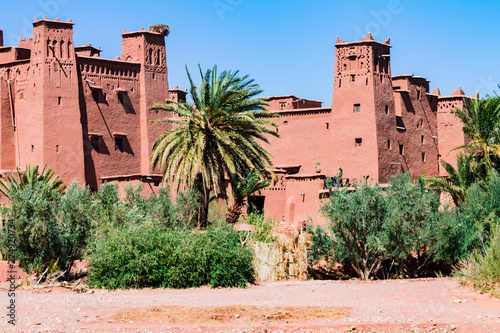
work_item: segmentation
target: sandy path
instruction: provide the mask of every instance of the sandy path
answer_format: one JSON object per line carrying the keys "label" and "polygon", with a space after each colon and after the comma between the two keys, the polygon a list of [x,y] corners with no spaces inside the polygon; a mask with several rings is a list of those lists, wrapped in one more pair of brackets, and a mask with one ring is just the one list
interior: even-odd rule
{"label": "sandy path", "polygon": [[[263,331],[310,332],[342,332],[347,331],[394,332],[422,332],[426,331],[444,332],[500,332],[500,300],[477,294],[466,288],[458,285],[457,280],[442,278],[421,280],[394,280],[367,282],[353,281],[291,281],[258,284],[247,289],[216,289],[202,288],[182,290],[158,289],[106,291],[97,289],[91,294],[79,294],[60,288],[29,290],[18,290],[16,295],[17,317],[19,321],[15,327],[8,324],[5,310],[0,311],[0,331],[27,332],[107,332],[119,330],[133,332],[217,332]],[[335,320],[319,320],[297,324],[269,322],[256,323],[238,319],[218,324],[199,324],[194,317],[192,323],[174,324],[155,321],[140,321],[120,323],[109,319],[110,315],[126,308],[166,305],[189,306],[219,306],[240,304],[264,306],[332,306],[346,308],[349,313],[348,317]],[[6,290],[1,290],[0,306],[4,310],[9,303]]]}

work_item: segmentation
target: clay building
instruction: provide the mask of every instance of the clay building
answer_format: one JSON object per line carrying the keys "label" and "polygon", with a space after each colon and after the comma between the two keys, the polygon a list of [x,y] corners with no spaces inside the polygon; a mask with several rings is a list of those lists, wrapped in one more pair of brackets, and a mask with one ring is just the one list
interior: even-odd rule
{"label": "clay building", "polygon": [[[67,184],[75,179],[95,190],[105,181],[123,184],[128,181],[145,184],[145,190],[156,190],[162,177],[150,169],[149,158],[154,140],[165,129],[164,125],[152,124],[150,120],[168,116],[147,111],[148,107],[166,99],[185,100],[187,92],[176,88],[169,90],[164,34],[143,30],[123,33],[121,58],[105,59],[100,57],[101,49],[91,45],[75,46],[73,39],[73,22],[43,19],[33,23],[33,37],[20,41],[18,46],[4,46],[0,30],[0,169],[3,176],[29,164],[49,165]],[[380,44],[368,34],[362,41],[345,42],[338,38],[335,47],[335,69],[332,106],[322,106],[322,102],[289,96],[269,97],[269,109],[281,115],[277,120],[280,138],[271,137],[267,147],[273,155],[276,182],[252,198],[253,203],[270,215],[291,226],[307,220],[321,224],[318,207],[329,192],[324,188],[326,177],[336,176],[341,166],[343,173],[341,186],[349,187],[354,180],[385,183],[389,176],[410,170],[412,174],[443,175],[438,162],[442,158],[453,163],[456,153],[447,155],[451,149],[465,142],[460,123],[449,111],[455,106],[463,106],[464,92],[459,88],[450,96],[440,96],[439,89],[429,92],[429,80],[412,75],[392,76],[389,39]]]}
{"label": "clay building", "polygon": [[0,36],[0,152],[0,170],[4,176],[17,168],[23,169],[28,163],[50,166],[68,184],[75,179],[82,183],[87,183],[94,191],[105,181],[122,183],[126,181],[143,182],[149,190],[159,186],[161,177],[150,170],[149,157],[154,139],[165,129],[161,125],[149,123],[153,118],[166,117],[147,110],[153,104],[164,102],[167,97],[185,98],[186,93],[177,89],[169,91],[166,59],[165,38],[163,34],[144,30],[122,33],[122,57],[106,59],[100,57],[101,50],[90,45],[75,46],[73,39],[73,22],[43,19],[33,23],[33,37],[20,40],[18,47],[4,46]]}
{"label": "clay building", "polygon": [[268,149],[272,153],[277,180],[267,189],[260,192],[252,201],[268,214],[289,225],[309,221],[316,224],[323,221],[317,210],[323,199],[329,197],[329,190],[325,189],[325,178],[336,176],[342,168],[342,187],[350,187],[354,181],[386,183],[389,176],[409,171],[416,177],[424,172],[428,175],[446,175],[446,171],[439,165],[439,160],[443,159],[455,165],[457,151],[449,154],[450,150],[466,142],[460,121],[449,111],[456,106],[463,108],[464,92],[459,88],[449,96],[441,96],[438,88],[430,92],[427,78],[411,75],[391,75],[390,39],[382,43],[375,41],[369,33],[362,41],[345,42],[337,37],[335,48],[335,68],[332,106],[322,107],[321,103],[291,96],[271,97],[269,109],[281,115],[277,120],[280,138],[271,137]]}

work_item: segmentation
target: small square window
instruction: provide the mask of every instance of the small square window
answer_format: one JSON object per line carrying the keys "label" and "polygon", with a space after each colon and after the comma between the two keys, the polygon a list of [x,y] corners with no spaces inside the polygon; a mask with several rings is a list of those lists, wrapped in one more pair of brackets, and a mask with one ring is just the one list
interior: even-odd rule
{"label": "small square window", "polygon": [[351,81],[351,82],[355,82],[356,76],[354,75],[350,75]]}
{"label": "small square window", "polygon": [[360,104],[354,104],[353,109],[354,112],[360,112]]}
{"label": "small square window", "polygon": [[98,153],[99,149],[99,137],[97,136],[91,136],[90,139],[91,149],[97,151]]}
{"label": "small square window", "polygon": [[404,146],[401,144],[399,144],[399,153],[400,155],[404,155]]}
{"label": "small square window", "polygon": [[356,138],[355,141],[355,146],[358,147],[362,146],[362,138]]}
{"label": "small square window", "polygon": [[115,137],[115,150],[120,150],[118,151],[123,152],[124,142],[123,137]]}

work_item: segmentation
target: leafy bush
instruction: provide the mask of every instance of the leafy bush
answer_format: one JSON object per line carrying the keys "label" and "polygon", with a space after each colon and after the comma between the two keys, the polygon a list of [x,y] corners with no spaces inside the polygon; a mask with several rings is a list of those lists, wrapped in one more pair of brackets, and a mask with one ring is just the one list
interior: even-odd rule
{"label": "leafy bush", "polygon": [[357,191],[349,192],[347,190],[331,191],[329,201],[320,209],[328,221],[328,234],[320,230],[314,231],[311,258],[313,262],[323,258],[331,260],[332,254],[339,263],[347,262],[352,264],[358,274],[365,279],[379,276],[386,277],[391,276],[398,277],[402,276],[415,277],[424,276],[432,271],[437,259],[444,259],[437,256],[437,245],[443,245],[436,236],[436,230],[442,229],[441,222],[441,213],[438,209],[440,200],[435,193],[426,189],[424,181],[420,178],[414,183],[409,173],[390,179],[390,187],[384,189],[376,185],[354,185]]}
{"label": "leafy bush", "polygon": [[[59,205],[61,195],[57,192],[53,190],[52,185],[40,182],[27,185],[22,189],[10,193],[12,202],[7,214],[7,218],[13,220],[13,229],[16,239],[16,246],[14,250],[15,257],[19,260],[19,265],[29,273],[42,273],[51,260],[55,260],[61,256],[61,240],[59,237],[59,228],[56,217],[57,208]],[[6,228],[4,228],[3,239],[6,240]]]}
{"label": "leafy bush", "polygon": [[462,283],[470,283],[476,290],[480,290],[483,292],[489,292],[498,297],[500,297],[500,225],[498,224],[493,227],[493,235],[491,239],[491,245],[485,250],[484,254],[479,251],[475,251],[468,259],[462,260],[459,271],[455,274],[460,277]]}
{"label": "leafy bush", "polygon": [[184,288],[193,287],[209,284],[213,287],[228,287],[232,286],[243,287],[254,281],[251,250],[241,247],[238,234],[232,230],[231,226],[221,225],[212,226],[207,231],[161,230],[148,223],[140,226],[129,224],[111,230],[105,237],[101,237],[92,244],[89,253],[89,264],[92,268],[89,273],[90,283],[97,287],[105,287],[110,289],[123,288],[158,287]]}
{"label": "leafy bush", "polygon": [[460,259],[465,259],[475,251],[485,252],[490,245],[492,227],[500,222],[500,177],[494,177],[490,183],[485,186],[474,184],[468,189],[464,202],[458,207],[446,211],[442,217],[441,228],[436,230],[438,242],[436,249],[438,257],[446,259],[455,263]]}
{"label": "leafy bush", "polygon": [[329,237],[325,230],[320,225],[315,228],[310,227],[308,231],[311,235],[311,244],[310,248],[308,252],[308,262],[313,266],[323,259],[330,261],[334,261],[334,252],[335,244],[333,240]]}
{"label": "leafy bush", "polygon": [[66,278],[69,277],[71,267],[74,261],[83,258],[89,237],[93,229],[92,214],[92,198],[88,187],[83,186],[79,188],[77,182],[73,182],[70,188],[67,189],[64,195],[61,199],[56,215],[59,222],[58,224],[60,228],[58,232],[58,236],[60,240],[61,250],[60,256],[57,257],[62,266],[66,271]]}
{"label": "leafy bush", "polygon": [[251,232],[249,238],[253,241],[267,243],[271,243],[277,240],[277,238],[274,234],[274,230],[278,222],[273,218],[266,218],[264,214],[253,211],[246,216],[247,223],[255,226],[255,231]]}
{"label": "leafy bush", "polygon": [[60,267],[65,270],[68,278],[71,266],[74,261],[82,258],[92,226],[90,211],[91,204],[89,190],[85,187],[78,188],[74,182],[63,197],[51,184],[36,182],[11,193],[11,206],[6,211],[6,217],[13,220],[14,230],[17,240],[17,245],[15,249],[15,255],[19,260],[20,266],[28,272],[41,273],[47,268],[57,262]]}

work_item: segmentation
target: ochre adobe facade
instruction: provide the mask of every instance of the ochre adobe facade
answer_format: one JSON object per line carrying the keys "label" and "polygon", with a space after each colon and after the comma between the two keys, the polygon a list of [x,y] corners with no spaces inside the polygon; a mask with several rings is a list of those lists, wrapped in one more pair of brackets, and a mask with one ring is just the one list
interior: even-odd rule
{"label": "ochre adobe facade", "polygon": [[122,57],[111,60],[100,57],[100,51],[89,44],[79,47],[73,45],[73,22],[53,21],[44,18],[33,23],[33,38],[20,40],[18,47],[7,47],[0,43],[0,156],[0,169],[4,176],[17,168],[23,169],[28,163],[50,166],[68,184],[75,179],[82,183],[87,183],[94,191],[105,181],[123,183],[127,181],[146,183],[146,191],[158,187],[161,177],[151,171],[149,157],[153,142],[165,127],[153,123],[149,120],[167,116],[147,111],[148,106],[163,102],[169,97],[185,99],[186,92],[176,89],[169,91],[167,73],[165,39],[162,34],[144,30],[122,33]]}
{"label": "ochre adobe facade", "polygon": [[[73,40],[73,23],[44,18],[33,23],[33,37],[21,40],[18,47],[5,47],[0,29],[0,168],[2,177],[27,164],[49,165],[67,184],[75,179],[95,190],[105,181],[119,183],[121,189],[126,181],[145,184],[145,192],[158,189],[161,176],[150,168],[149,157],[154,140],[165,129],[165,125],[151,124],[151,120],[170,116],[147,111],[148,107],[167,99],[186,100],[186,92],[177,88],[169,90],[166,59],[165,38],[162,34],[144,30],[122,33],[122,56],[112,60],[99,57],[101,50],[90,45],[75,47]],[[391,76],[389,39],[382,43],[374,41],[369,33],[362,41],[346,43],[338,38],[335,47],[335,73],[332,105],[324,108],[321,102],[289,96],[270,97],[268,109],[282,116],[276,119],[280,138],[271,137],[267,146],[273,156],[276,182],[251,199],[272,216],[290,227],[309,220],[316,224],[323,222],[317,208],[328,194],[324,187],[325,177],[337,175],[339,166],[343,169],[343,183],[352,184],[354,180],[385,183],[389,176],[410,170],[413,174],[446,175],[437,161],[444,159],[454,164],[456,153],[448,154],[451,149],[466,142],[460,122],[449,111],[455,106],[463,107],[464,92],[459,88],[449,96],[440,96],[439,88],[429,92],[429,82],[424,78],[411,75]]]}
{"label": "ochre adobe facade", "polygon": [[454,148],[465,143],[467,139],[463,134],[461,122],[449,111],[456,106],[463,108],[466,97],[460,87],[449,96],[441,96],[438,87],[431,93],[426,78],[411,75],[392,76],[389,38],[382,43],[375,41],[369,33],[362,41],[347,43],[337,37],[335,48],[335,70],[332,106],[322,107],[320,102],[301,99],[292,96],[270,97],[269,109],[281,115],[277,120],[280,138],[271,137],[268,148],[273,155],[275,171],[278,179],[273,185],[260,193],[261,197],[255,200],[262,206],[268,215],[277,218],[286,225],[298,225],[308,220],[316,224],[323,222],[318,210],[323,199],[328,197],[329,190],[324,189],[325,178],[337,175],[341,166],[343,187],[364,181],[386,183],[389,177],[398,173],[410,171],[414,177],[423,173],[427,175],[446,175],[446,171],[438,164],[441,158],[455,166],[457,152],[448,153]]}

